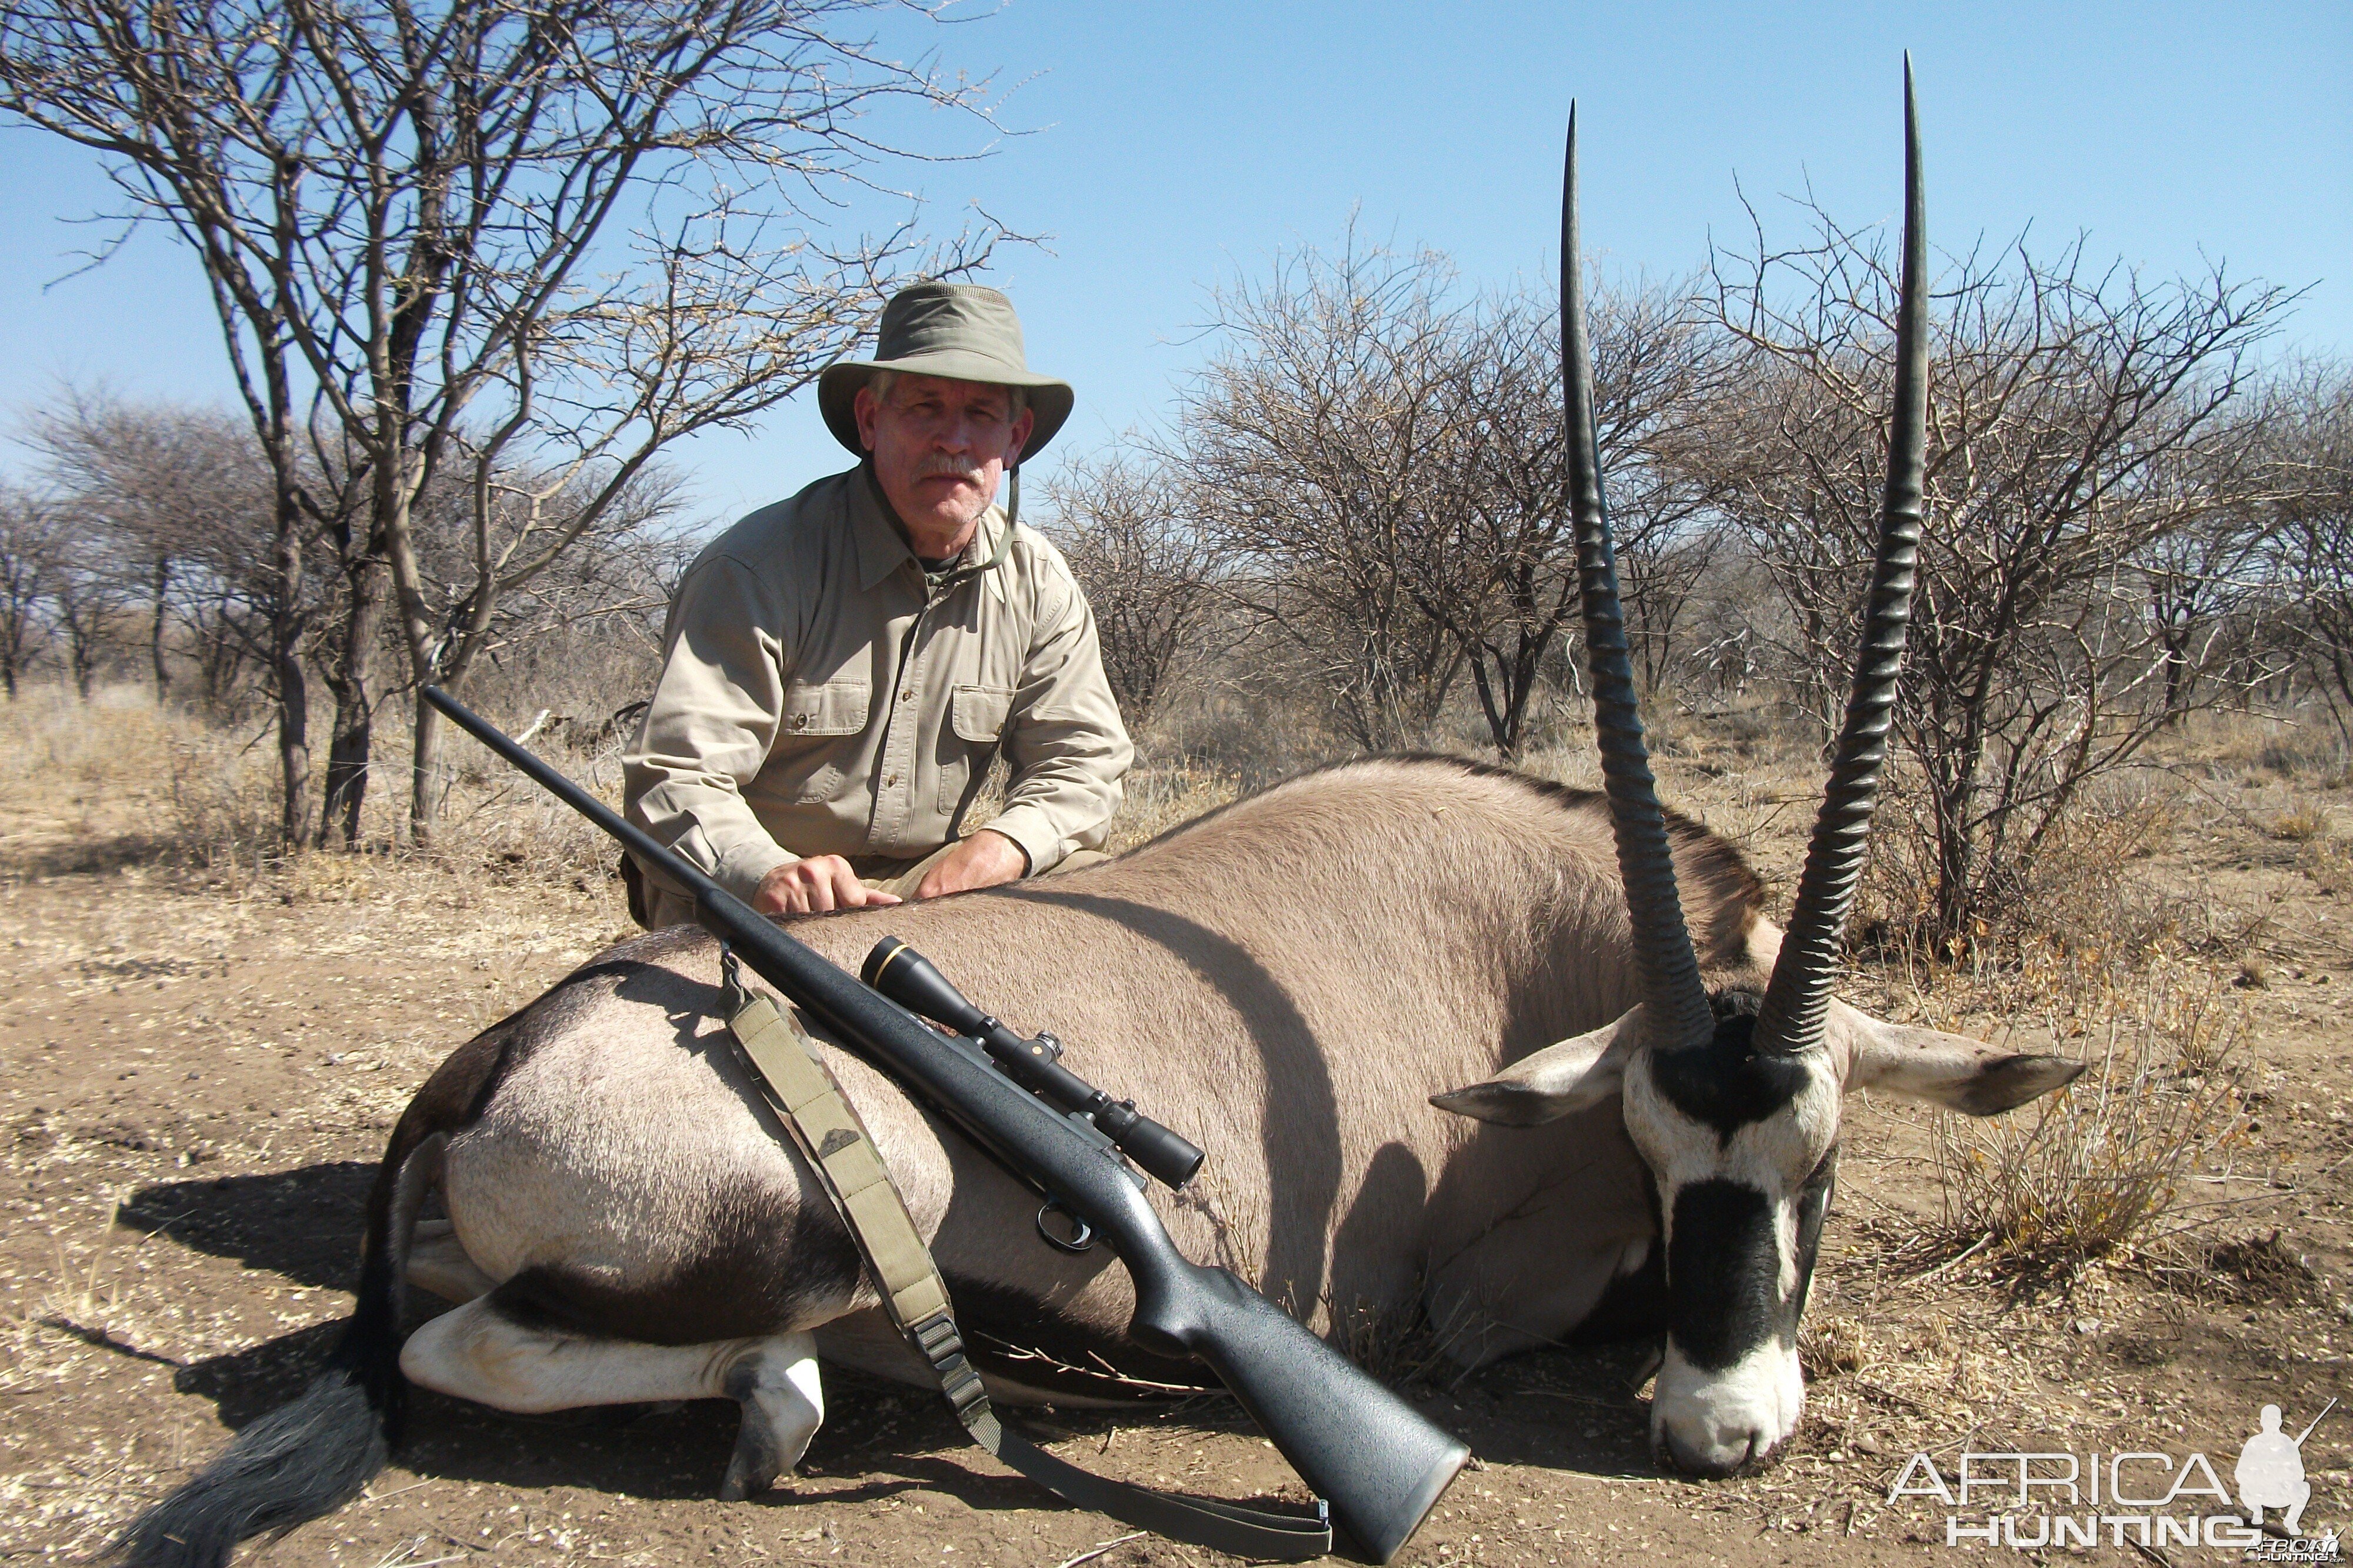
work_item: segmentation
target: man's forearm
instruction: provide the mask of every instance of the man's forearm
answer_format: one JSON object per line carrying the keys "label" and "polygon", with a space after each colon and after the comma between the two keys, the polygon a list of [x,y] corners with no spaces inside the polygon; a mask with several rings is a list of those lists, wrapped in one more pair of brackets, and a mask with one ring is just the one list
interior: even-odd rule
{"label": "man's forearm", "polygon": [[1124,797],[1121,778],[1099,764],[1077,768],[1046,766],[1014,780],[1004,810],[984,826],[1010,838],[1028,857],[1029,875],[1048,871],[1074,850],[1100,848],[1107,839],[1109,826]]}
{"label": "man's forearm", "polygon": [[749,902],[770,873],[799,858],[776,843],[738,793],[707,784],[686,784],[672,781],[658,784],[631,798],[627,816],[736,896]]}

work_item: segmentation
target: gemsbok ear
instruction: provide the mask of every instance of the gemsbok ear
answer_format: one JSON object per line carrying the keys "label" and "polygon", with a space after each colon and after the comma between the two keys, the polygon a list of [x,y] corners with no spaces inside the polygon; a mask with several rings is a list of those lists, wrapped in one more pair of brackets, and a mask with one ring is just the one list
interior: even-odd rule
{"label": "gemsbok ear", "polygon": [[2068,1084],[2084,1069],[2085,1062],[2056,1056],[2005,1052],[1969,1037],[1883,1022],[1834,1002],[1831,1037],[1843,1034],[1852,1041],[1853,1052],[1844,1088],[1872,1087],[1979,1117],[2003,1112]]}
{"label": "gemsbok ear", "polygon": [[1591,1107],[1620,1092],[1625,1060],[1641,1042],[1641,1007],[1638,1005],[1612,1023],[1535,1051],[1488,1081],[1430,1097],[1430,1103],[1440,1109],[1494,1124],[1522,1127],[1542,1125]]}

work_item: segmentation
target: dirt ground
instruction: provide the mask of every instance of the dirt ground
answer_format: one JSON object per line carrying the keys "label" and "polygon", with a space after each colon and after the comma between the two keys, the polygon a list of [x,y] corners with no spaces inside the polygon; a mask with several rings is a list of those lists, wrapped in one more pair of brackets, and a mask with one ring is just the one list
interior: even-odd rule
{"label": "dirt ground", "polygon": [[[527,999],[627,928],[615,883],[530,879],[380,857],[314,857],[263,872],[198,872],[161,861],[137,823],[33,813],[0,806],[0,1556],[77,1562],[256,1416],[298,1390],[349,1308],[364,1195],[388,1130],[410,1093],[453,1045]],[[1810,1321],[1814,1377],[1806,1422],[1779,1465],[1754,1479],[1703,1484],[1661,1475],[1647,1455],[1643,1346],[1543,1352],[1465,1377],[1427,1376],[1407,1391],[1479,1456],[1402,1556],[1412,1564],[1712,1559],[1743,1563],[1936,1562],[1948,1556],[1942,1503],[1888,1492],[1912,1452],[2200,1450],[2225,1479],[2262,1404],[2280,1404],[2293,1430],[2352,1390],[2346,1201],[2353,1193],[2346,900],[2309,847],[2353,802],[2312,782],[2263,778],[2187,819],[2164,865],[2201,896],[2252,913],[2253,943],[2231,998],[2249,1009],[2243,1131],[2226,1172],[2205,1172],[2183,1201],[2222,1205],[2215,1239],[2277,1238],[2217,1254],[2186,1278],[2126,1258],[2061,1286],[2025,1287],[1977,1255],[1913,1268],[1900,1261],[1938,1202],[1924,1114],[1856,1097]],[[748,1503],[712,1501],[735,1427],[733,1405],[524,1421],[420,1393],[406,1448],[357,1502],[240,1561],[383,1568],[582,1559],[631,1564],[970,1562],[1066,1567],[1212,1561],[1057,1503],[966,1445],[936,1399],[831,1373],[828,1422],[792,1485]],[[1116,1417],[1056,1412],[1030,1424],[1065,1454],[1111,1474],[1238,1498],[1296,1490],[1284,1467],[1228,1405],[1206,1402]],[[2339,1405],[2306,1444],[2310,1531],[2353,1519],[2353,1412]],[[2216,1562],[2239,1552],[2107,1543],[2086,1561]],[[1780,825],[1757,836],[1759,860],[1785,873],[1797,840]],[[2284,837],[2263,826],[2304,810],[2320,826]]]}

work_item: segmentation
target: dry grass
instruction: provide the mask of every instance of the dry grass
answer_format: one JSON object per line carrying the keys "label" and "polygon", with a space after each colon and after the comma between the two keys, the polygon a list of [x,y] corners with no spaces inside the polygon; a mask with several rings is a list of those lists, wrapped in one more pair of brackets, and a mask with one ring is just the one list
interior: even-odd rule
{"label": "dry grass", "polygon": [[[19,805],[5,848],[11,860],[38,874],[142,864],[201,875],[238,888],[289,878],[296,893],[332,892],[358,876],[351,857],[287,849],[279,835],[278,761],[273,732],[266,723],[233,730],[156,703],[140,688],[108,689],[85,704],[65,689],[36,689],[0,710],[0,784]],[[452,737],[443,826],[429,851],[409,845],[405,831],[406,734],[379,729],[379,762],[363,818],[364,860],[428,863],[501,879],[534,879],[578,882],[612,874],[617,861],[601,834],[461,735]],[[619,802],[618,744],[608,737],[585,752],[568,745],[563,731],[537,749],[611,804]],[[322,755],[314,758],[313,795],[322,784]]]}
{"label": "dry grass", "polygon": [[2265,826],[2270,837],[2284,842],[2304,843],[2326,837],[2329,826],[2327,815],[2316,803],[2305,802],[2287,812],[2274,816]]}
{"label": "dry grass", "polygon": [[1238,776],[1198,763],[1181,763],[1176,764],[1137,768],[1128,774],[1121,810],[1112,822],[1107,851],[1119,854],[1235,800],[1241,792]]}
{"label": "dry grass", "polygon": [[[579,887],[614,876],[618,856],[601,833],[459,733],[449,737],[443,822],[429,850],[415,849],[406,832],[407,732],[396,722],[381,726],[373,787],[362,818],[366,854],[288,852],[280,842],[275,736],[265,724],[235,731],[156,703],[142,688],[104,689],[87,704],[63,688],[37,688],[0,710],[0,784],[18,805],[15,829],[0,847],[9,859],[37,873],[98,869],[132,863],[159,866],[246,889],[266,879],[277,892],[338,901],[381,891],[381,876],[417,863],[509,885],[552,881]],[[1233,800],[1241,790],[1236,773],[1199,763],[1181,762],[1132,771],[1108,847],[1119,853]],[[609,804],[620,804],[620,738],[577,725],[550,727],[533,747]],[[990,815],[1001,777],[975,806],[973,823]],[[324,775],[322,757],[312,782],[314,799]]]}
{"label": "dry grass", "polygon": [[[1910,1244],[1924,1261],[1978,1249],[1999,1273],[2065,1282],[2101,1258],[2179,1258],[2188,1235],[2220,1216],[2220,1210],[2189,1201],[2191,1184],[2222,1171],[2243,1137],[2246,1005],[2233,985],[2258,921],[2221,900],[2166,889],[2143,869],[2169,845],[2179,798],[2155,791],[2086,811],[2052,842],[2001,927],[1947,963],[1912,943],[1890,942],[1880,977],[1885,1011],[1959,1033],[2024,1027],[2089,1062],[2088,1071],[2067,1089],[2011,1114],[1981,1121],[1940,1114],[1930,1130],[1941,1212]],[[1882,874],[1873,882],[1881,904],[1908,896],[1900,881]]]}
{"label": "dry grass", "polygon": [[2112,1017],[2102,1032],[2084,1078],[2029,1110],[1980,1121],[1942,1114],[1934,1121],[1932,1149],[1943,1199],[1936,1237],[1951,1254],[1976,1247],[2016,1275],[2066,1280],[2089,1264],[2127,1251],[2168,1259],[2179,1256],[2183,1239],[2219,1216],[2215,1209],[2182,1201],[2193,1175],[2225,1170],[2247,1127],[2237,1085],[2228,1071],[2236,1040],[2235,1025],[2210,1034],[2195,1026],[2189,1037],[2204,1040],[2202,1069],[2185,1058],[2175,1036],[2145,1016]]}
{"label": "dry grass", "polygon": [[2224,777],[2268,773],[2278,779],[2300,778],[2318,781],[2327,789],[2344,788],[2353,754],[2344,731],[2323,712],[2308,710],[2281,715],[2216,710],[2189,714],[2179,727],[2159,738],[2159,753],[2168,759]]}

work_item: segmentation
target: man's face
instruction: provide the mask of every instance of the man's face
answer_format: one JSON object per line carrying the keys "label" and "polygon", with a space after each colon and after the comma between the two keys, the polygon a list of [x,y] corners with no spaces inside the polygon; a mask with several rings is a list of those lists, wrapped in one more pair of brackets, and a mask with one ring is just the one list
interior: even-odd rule
{"label": "man's face", "polygon": [[965,548],[980,516],[994,498],[1007,465],[1017,458],[1034,424],[1029,410],[1014,416],[1009,389],[990,384],[909,374],[896,377],[886,398],[877,398],[871,387],[859,390],[853,406],[862,442],[872,455],[880,484],[909,532],[917,553],[932,560],[954,554]]}

